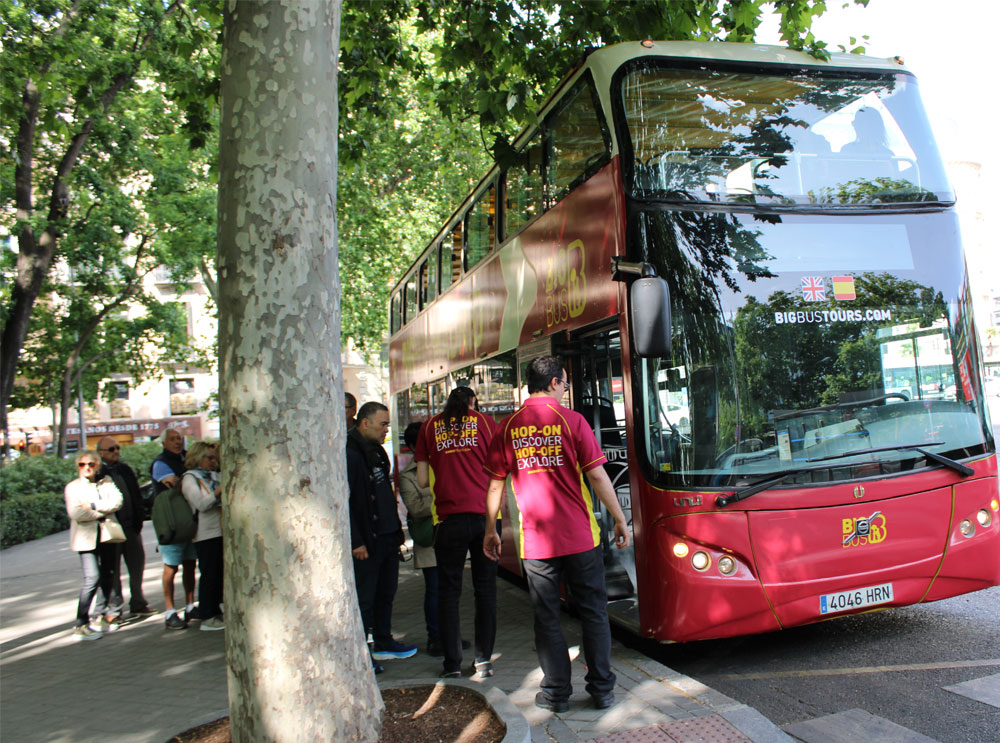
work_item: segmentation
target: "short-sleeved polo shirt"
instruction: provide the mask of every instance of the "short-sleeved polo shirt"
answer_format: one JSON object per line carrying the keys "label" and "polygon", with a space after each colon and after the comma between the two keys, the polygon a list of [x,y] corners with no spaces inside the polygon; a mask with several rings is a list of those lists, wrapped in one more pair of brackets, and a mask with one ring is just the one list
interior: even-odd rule
{"label": "short-sleeved polo shirt", "polygon": [[462,419],[453,425],[440,414],[435,415],[421,427],[414,457],[417,462],[427,462],[430,470],[430,487],[433,495],[432,512],[435,525],[449,516],[461,513],[485,514],[486,494],[490,479],[482,467],[495,430],[495,424],[491,418],[471,408]]}
{"label": "short-sleeved polo shirt", "polygon": [[509,474],[520,515],[521,557],[525,559],[543,559],[581,553],[592,549],[600,543],[600,531],[594,513],[592,498],[583,478],[585,473],[602,465],[607,461],[590,427],[580,414],[563,406],[548,396],[529,397],[520,409],[499,424],[484,467],[492,479],[504,480]]}

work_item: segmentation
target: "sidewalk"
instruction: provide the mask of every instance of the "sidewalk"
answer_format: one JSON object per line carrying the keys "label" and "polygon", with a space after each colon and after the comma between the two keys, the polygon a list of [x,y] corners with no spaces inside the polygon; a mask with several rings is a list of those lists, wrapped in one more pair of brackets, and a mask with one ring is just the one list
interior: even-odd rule
{"label": "sidewalk", "polygon": [[[95,642],[74,643],[70,637],[80,580],[79,557],[69,550],[65,532],[0,552],[0,740],[21,743],[161,743],[184,728],[227,713],[224,632],[164,631],[162,614],[129,624],[109,637]],[[603,743],[787,743],[793,740],[758,712],[615,642],[612,650],[614,669],[618,677],[617,704],[602,712],[592,709],[584,689],[582,657],[574,659],[574,695],[567,713],[557,715],[535,708],[533,702],[541,676],[532,642],[532,616],[527,594],[503,580],[498,582],[499,626],[494,663],[497,675],[487,680],[469,679],[472,683],[500,688],[530,723],[532,743],[564,743],[597,738]],[[399,639],[418,644],[422,651],[412,658],[383,663],[387,671],[377,677],[381,686],[436,682],[442,660],[426,656],[422,611],[423,578],[407,563],[401,565],[399,590],[394,610],[394,632]],[[153,607],[162,608],[161,565],[150,527],[145,529],[147,566],[144,583],[146,595]],[[462,603],[466,637],[472,639],[471,584],[468,580]],[[579,624],[564,614],[564,627],[571,646],[579,645]]]}

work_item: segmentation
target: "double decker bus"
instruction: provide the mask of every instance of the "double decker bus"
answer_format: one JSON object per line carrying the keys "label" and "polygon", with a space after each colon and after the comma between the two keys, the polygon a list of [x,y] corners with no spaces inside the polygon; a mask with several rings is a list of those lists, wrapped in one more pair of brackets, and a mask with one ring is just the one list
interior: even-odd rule
{"label": "double decker bus", "polygon": [[[515,140],[517,157],[484,177],[395,286],[390,302],[390,384],[398,429],[440,411],[451,386],[475,387],[481,409],[499,419],[513,412],[526,394],[523,371],[532,357],[552,353],[567,360],[572,406],[591,421],[634,536],[633,547],[620,551],[608,545],[613,523],[601,512],[612,620],[659,641],[684,641],[765,632],[855,613],[942,599],[1000,583],[1000,524],[995,447],[984,399],[982,370],[954,201],[914,80],[899,60],[836,55],[825,61],[783,48],[741,44],[649,41],[610,46],[590,53],[562,82],[539,114],[539,123]],[[517,502],[509,492],[503,507],[503,566],[519,574]]]}

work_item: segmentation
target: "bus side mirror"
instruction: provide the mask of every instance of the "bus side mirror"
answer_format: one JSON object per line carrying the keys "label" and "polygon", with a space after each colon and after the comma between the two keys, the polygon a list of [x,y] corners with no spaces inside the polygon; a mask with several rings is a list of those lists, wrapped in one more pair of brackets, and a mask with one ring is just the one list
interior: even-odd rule
{"label": "bus side mirror", "polygon": [[639,357],[663,357],[669,355],[671,347],[671,323],[670,292],[666,281],[661,277],[638,278],[631,284],[630,291],[632,337],[635,351]]}

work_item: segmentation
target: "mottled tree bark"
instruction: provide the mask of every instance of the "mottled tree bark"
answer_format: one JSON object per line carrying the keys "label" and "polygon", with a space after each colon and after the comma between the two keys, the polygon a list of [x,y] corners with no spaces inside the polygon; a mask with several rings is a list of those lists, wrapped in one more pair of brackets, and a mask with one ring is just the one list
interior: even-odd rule
{"label": "mottled tree bark", "polygon": [[382,706],[362,634],[353,578],[345,465],[345,430],[339,346],[340,323],[336,233],[337,88],[340,0],[275,0],[260,2],[226,1],[223,50],[219,228],[219,311],[224,533],[226,550],[225,611],[231,723],[235,743],[283,741],[378,741]]}

